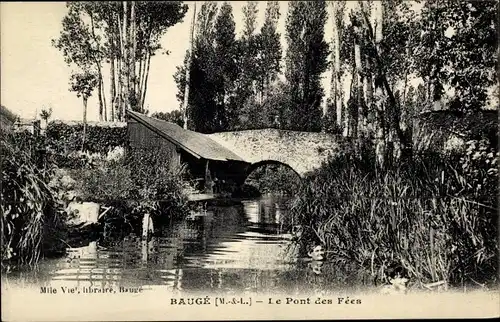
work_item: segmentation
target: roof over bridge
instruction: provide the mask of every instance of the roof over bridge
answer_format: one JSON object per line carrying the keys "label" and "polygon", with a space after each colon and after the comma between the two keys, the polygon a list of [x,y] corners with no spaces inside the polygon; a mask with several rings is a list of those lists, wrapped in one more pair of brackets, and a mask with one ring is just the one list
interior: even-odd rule
{"label": "roof over bridge", "polygon": [[126,112],[128,116],[156,133],[167,140],[168,140],[187,152],[196,157],[210,160],[225,161],[245,161],[235,153],[213,140],[207,136],[200,133],[184,129],[176,124],[162,120],[146,116],[142,114],[128,110]]}

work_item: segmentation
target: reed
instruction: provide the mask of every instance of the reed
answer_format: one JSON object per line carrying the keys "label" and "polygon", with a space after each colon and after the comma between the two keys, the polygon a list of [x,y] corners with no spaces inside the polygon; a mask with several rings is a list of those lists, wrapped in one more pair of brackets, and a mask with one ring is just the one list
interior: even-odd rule
{"label": "reed", "polygon": [[345,154],[331,160],[315,173],[308,177],[293,201],[291,209],[294,220],[301,228],[302,233],[298,241],[303,250],[315,244],[325,245],[328,261],[355,263],[358,268],[367,272],[375,281],[383,279],[385,269],[392,263],[397,262],[409,271],[413,285],[418,286],[434,282],[445,281],[449,286],[488,285],[497,281],[498,242],[497,207],[497,177],[496,162],[498,155],[487,149],[482,152],[485,157],[481,160],[474,152],[459,156],[432,154],[416,156],[392,169],[378,172],[369,161],[364,161]]}
{"label": "reed", "polygon": [[60,236],[64,233],[66,214],[64,210],[64,203],[59,197],[57,188],[49,185],[50,180],[54,172],[54,166],[45,162],[40,148],[43,143],[41,139],[33,136],[29,132],[13,133],[0,131],[1,162],[1,196],[0,209],[2,214],[1,218],[2,258],[2,269],[8,264],[35,265],[42,256],[46,255],[51,251],[56,251],[60,242]]}

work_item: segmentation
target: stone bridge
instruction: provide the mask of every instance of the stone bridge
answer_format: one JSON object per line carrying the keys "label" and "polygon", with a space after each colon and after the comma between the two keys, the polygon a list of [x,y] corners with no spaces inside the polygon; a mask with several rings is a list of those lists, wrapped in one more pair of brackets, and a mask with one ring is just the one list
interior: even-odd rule
{"label": "stone bridge", "polygon": [[247,171],[247,175],[251,173],[256,168],[265,164],[282,164],[292,169],[301,177],[308,172],[316,169],[320,167],[323,161],[326,161],[329,156],[335,154],[339,149],[340,145],[339,138],[332,134],[271,129],[263,129],[259,130],[248,130],[228,132],[222,132],[210,134],[205,134],[210,138],[239,156],[244,160],[252,164]]}

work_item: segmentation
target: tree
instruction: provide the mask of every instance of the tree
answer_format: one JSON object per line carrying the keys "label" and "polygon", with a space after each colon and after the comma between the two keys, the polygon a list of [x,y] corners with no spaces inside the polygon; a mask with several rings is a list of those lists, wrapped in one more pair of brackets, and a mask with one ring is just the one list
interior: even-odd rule
{"label": "tree", "polygon": [[[82,2],[68,2],[69,13],[63,18],[63,30],[59,39],[54,41],[54,45],[62,51],[66,59],[70,58],[81,69],[87,68],[90,64],[83,65],[78,63],[82,59],[94,62],[98,72],[99,80],[98,86],[102,92],[104,110],[106,116],[101,63],[105,58],[110,65],[111,118],[123,119],[125,107],[144,113],[144,104],[146,93],[151,59],[161,48],[160,41],[161,37],[169,28],[182,20],[187,10],[187,6],[178,1],[124,1],[120,2],[102,1],[84,1]],[[81,45],[85,43],[87,47]],[[81,50],[86,48],[90,50]]]}
{"label": "tree", "polygon": [[[236,64],[238,51],[235,36],[235,26],[231,5],[225,1],[220,7],[214,2],[206,2],[201,6],[198,16],[190,74],[190,85],[188,111],[188,128],[200,132],[207,133],[224,130],[232,127],[236,114],[235,85],[238,73]],[[186,84],[186,67],[189,60],[189,51],[182,66],[178,66],[177,71],[174,76],[178,89],[177,97],[180,102],[184,101],[184,91]]]}
{"label": "tree", "polygon": [[82,150],[86,149],[85,148],[85,141],[87,121],[87,106],[88,98],[91,96],[99,81],[98,73],[94,73],[87,71],[82,71],[84,72],[73,73],[70,78],[70,91],[75,92],[79,98],[81,97],[83,101],[83,123],[82,146]]}
{"label": "tree", "polygon": [[51,116],[52,114],[52,107],[51,107],[48,109],[44,107],[43,107],[40,113],[40,117],[45,121],[46,127],[48,124],[48,120]]}
{"label": "tree", "polygon": [[100,120],[106,119],[105,106],[104,89],[101,70],[104,57],[103,49],[100,41],[101,39],[96,32],[96,22],[93,15],[88,6],[85,2],[67,2],[68,13],[63,17],[61,34],[58,39],[52,39],[52,45],[61,51],[68,66],[74,66],[82,70],[89,70],[93,68],[97,70],[98,80],[96,87],[98,87],[99,107],[99,116]]}
{"label": "tree", "polygon": [[344,27],[344,23],[343,19],[345,7],[345,1],[335,1],[330,4],[332,10],[333,24],[332,58],[332,72],[330,96],[330,101],[334,111],[328,111],[328,104],[324,104],[327,108],[322,115],[327,118],[328,123],[328,117],[331,113],[335,115],[334,120],[336,121],[336,125],[339,130],[342,126],[342,111],[343,107],[342,88],[341,56],[340,58],[341,49],[342,31]]}
{"label": "tree", "polygon": [[[215,22],[219,8],[216,2],[204,2],[201,6],[197,16],[196,29],[196,34],[194,38],[194,47],[192,53],[193,57],[191,62],[189,84],[190,89],[189,94],[189,103],[187,107],[187,128],[196,131],[204,133],[209,133],[214,131],[216,120],[216,97],[215,76],[217,71],[216,66],[214,45],[215,39]],[[174,75],[174,79],[177,84],[178,91],[176,96],[180,103],[184,101],[186,81],[186,68],[189,58],[189,52],[187,52],[182,66],[177,66],[177,70]]]}
{"label": "tree", "polygon": [[174,110],[170,112],[156,112],[151,115],[151,117],[152,117],[173,123],[174,123],[182,127],[184,126],[184,121],[183,116],[180,110]]}
{"label": "tree", "polygon": [[193,5],[193,15],[191,24],[190,28],[189,41],[189,46],[190,46],[187,59],[188,59],[185,74],[185,88],[183,104],[181,109],[182,113],[183,125],[184,129],[187,129],[187,109],[189,98],[190,83],[191,67],[193,54],[194,40],[194,32],[196,17],[196,2]]}
{"label": "tree", "polygon": [[288,49],[285,57],[286,67],[285,75],[290,89],[291,108],[288,112],[288,128],[295,130],[310,131],[319,131],[321,127],[321,114],[320,105],[324,95],[321,83],[321,74],[327,69],[328,44],[324,40],[324,27],[327,17],[325,1],[307,2],[297,1],[290,3],[286,24]]}
{"label": "tree", "polygon": [[427,85],[427,93],[429,104],[440,99],[443,93],[443,85],[451,86],[455,91],[455,96],[451,104],[451,108],[466,110],[477,110],[485,105],[487,88],[497,83],[498,77],[497,73],[498,41],[497,27],[498,1],[448,1],[444,2],[433,0],[429,0],[424,3],[421,13],[419,45],[415,51],[415,61],[419,74]]}
{"label": "tree", "polygon": [[280,40],[280,33],[277,32],[277,25],[280,15],[279,6],[279,2],[275,1],[268,1],[267,4],[264,23],[261,29],[259,40],[260,47],[258,63],[257,66],[259,83],[259,87],[262,92],[261,96],[265,99],[270,91],[272,82],[274,82],[281,70],[280,62],[282,57],[282,50]]}
{"label": "tree", "polygon": [[215,37],[214,41],[215,59],[215,73],[213,77],[215,81],[217,110],[216,113],[216,121],[214,130],[218,131],[227,130],[234,122],[236,109],[234,103],[234,83],[238,76],[236,61],[236,57],[237,53],[236,46],[235,24],[231,4],[225,1],[221,7],[215,23]]}
{"label": "tree", "polygon": [[251,120],[253,111],[257,102],[256,97],[257,93],[256,86],[258,71],[256,67],[259,53],[259,35],[255,34],[256,28],[256,22],[258,10],[256,1],[248,1],[246,5],[242,8],[244,26],[242,36],[235,44],[237,53],[236,56],[237,60],[238,76],[235,82],[235,109],[234,113],[238,115],[233,120],[232,127],[237,129],[248,128],[254,120]]}
{"label": "tree", "polygon": [[[414,70],[413,58],[414,49],[418,42],[417,17],[409,2],[398,0],[386,0],[382,1],[359,1],[352,3],[348,16],[349,20],[343,25],[335,9],[335,32],[340,31],[340,35],[334,35],[335,43],[339,42],[338,46],[341,66],[333,67],[332,84],[332,94],[338,96],[338,69],[341,77],[343,68],[351,74],[351,83],[345,111],[337,104],[338,124],[343,126],[343,135],[364,138],[375,137],[375,149],[378,165],[385,168],[388,160],[398,159],[404,150],[408,151],[411,146],[408,136],[410,132],[408,116],[413,114],[407,108],[408,79]],[[334,54],[334,63],[339,65]],[[363,140],[364,144],[371,142]],[[334,101],[333,96],[330,101]]]}

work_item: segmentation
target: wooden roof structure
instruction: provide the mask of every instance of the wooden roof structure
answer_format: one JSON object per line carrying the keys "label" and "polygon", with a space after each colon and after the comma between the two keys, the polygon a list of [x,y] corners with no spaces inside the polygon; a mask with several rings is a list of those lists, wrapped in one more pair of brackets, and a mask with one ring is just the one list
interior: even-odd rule
{"label": "wooden roof structure", "polygon": [[140,113],[129,110],[125,111],[129,117],[156,133],[160,136],[176,145],[179,148],[184,150],[198,159],[203,158],[208,160],[227,161],[237,161],[246,162],[242,158],[213,140],[207,136],[200,133],[184,129],[177,124],[150,117]]}

